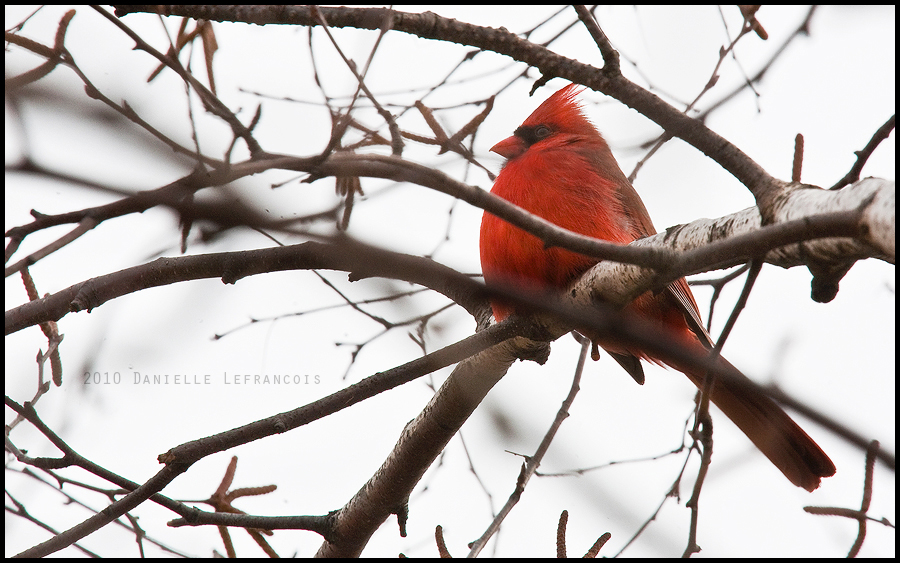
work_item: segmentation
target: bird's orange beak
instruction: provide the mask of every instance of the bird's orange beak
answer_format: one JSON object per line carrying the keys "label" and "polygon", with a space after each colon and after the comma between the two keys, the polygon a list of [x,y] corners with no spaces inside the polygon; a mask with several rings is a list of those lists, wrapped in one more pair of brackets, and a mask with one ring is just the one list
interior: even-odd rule
{"label": "bird's orange beak", "polygon": [[513,135],[495,144],[490,150],[508,159],[512,159],[517,157],[526,152],[527,147],[523,139],[514,135]]}

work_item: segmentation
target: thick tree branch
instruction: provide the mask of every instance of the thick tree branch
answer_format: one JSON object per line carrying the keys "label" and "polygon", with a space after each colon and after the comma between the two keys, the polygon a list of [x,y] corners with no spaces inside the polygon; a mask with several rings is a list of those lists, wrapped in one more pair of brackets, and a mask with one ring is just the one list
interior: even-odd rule
{"label": "thick tree branch", "polygon": [[224,283],[235,283],[243,277],[276,271],[311,269],[329,269],[349,272],[353,278],[382,277],[402,280],[428,287],[446,295],[478,319],[480,310],[486,306],[487,294],[483,285],[452,269],[426,258],[382,250],[347,238],[339,237],[332,243],[309,242],[292,246],[215,254],[165,258],[81,282],[44,298],[26,303],[5,313],[5,330],[7,335],[46,320],[57,320],[71,312],[89,311],[111,300],[143,289],[196,279],[221,278]]}
{"label": "thick tree branch", "polygon": [[[765,261],[785,267],[807,264],[816,276],[842,270],[844,265],[869,256],[894,261],[894,183],[868,179],[839,192],[800,186],[781,197],[775,220],[804,220],[788,229],[773,224],[760,231],[760,217],[755,207],[714,221],[702,219],[624,247],[570,233],[529,214],[484,191],[452,180],[438,172],[391,157],[347,156],[336,154],[327,160],[337,168],[428,185],[482,207],[494,209],[498,215],[530,231],[538,224],[538,234],[551,246],[560,246],[601,258],[641,264],[645,267],[603,262],[601,267],[610,279],[604,287],[618,287],[625,301],[651,287],[662,286],[683,275],[738,264],[750,257],[788,243],[804,242],[767,253]],[[383,276],[419,283],[445,294],[474,315],[486,298],[466,276],[428,260],[373,249],[360,253],[328,251],[328,247],[309,243],[301,246],[208,255],[167,258],[77,284],[48,297],[18,306],[5,313],[6,335],[43,321],[58,320],[70,312],[92,309],[113,298],[141,289],[193,279],[219,277],[230,284],[247,275],[291,269],[322,268],[354,272],[356,277]],[[860,211],[860,217],[834,216],[818,222],[814,215],[837,211]],[[690,252],[677,258],[659,245]],[[829,235],[856,235],[852,238],[828,239]],[[364,252],[385,253],[380,261]],[[433,264],[435,269],[416,269],[424,263]],[[747,239],[723,240],[745,234]],[[710,240],[722,240],[718,245],[710,245]],[[72,217],[94,216],[90,212]],[[653,258],[666,257],[661,263]]]}

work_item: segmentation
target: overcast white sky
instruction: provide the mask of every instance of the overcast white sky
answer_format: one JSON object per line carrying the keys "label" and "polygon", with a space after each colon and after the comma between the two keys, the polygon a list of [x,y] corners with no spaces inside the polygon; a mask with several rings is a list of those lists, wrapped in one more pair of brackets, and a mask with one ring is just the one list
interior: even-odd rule
{"label": "overcast white sky", "polygon": [[[344,380],[352,349],[337,342],[361,343],[379,334],[382,327],[345,308],[291,317],[342,300],[309,272],[287,272],[244,279],[232,286],[208,279],[145,291],[60,320],[67,382],[40,400],[38,411],[79,453],[139,483],[160,470],[155,457],[173,446],[304,404],[421,353],[401,328],[364,347]],[[895,452],[895,267],[870,260],[854,265],[834,302],[822,306],[809,300],[809,271],[767,266],[723,354],[757,382],[775,378],[785,390]],[[812,19],[811,35],[795,40],[753,94],[746,90],[706,122],[776,176],[789,178],[795,134],[805,135],[804,181],[827,187],[845,174],[876,129],[895,113],[895,8],[889,7],[821,7]],[[462,556],[512,490],[521,460],[506,451],[532,454],[567,392],[578,349],[570,337],[556,342],[548,365],[516,364],[462,430],[476,478],[457,438],[412,495],[409,537],[400,539],[394,520],[381,527],[365,554],[435,556],[433,529],[440,523],[452,554]],[[277,492],[237,504],[256,515],[321,514],[341,507],[381,463],[407,421],[416,416],[448,369],[298,430],[204,459],[163,492],[175,499],[203,499],[214,491],[232,454],[240,457],[234,487],[278,484]],[[834,460],[839,472],[812,495],[790,485],[722,415],[717,416],[715,453],[701,511],[701,555],[839,556],[847,552],[857,531],[852,521],[805,515],[803,505],[859,507],[864,454],[808,421],[797,419]],[[155,189],[188,173],[189,163],[174,164],[166,148],[139,130],[84,118],[100,108],[70,69],[61,67],[44,80],[44,92],[16,109],[6,102],[6,164],[15,165],[26,155],[47,168],[126,190]],[[306,28],[215,24],[219,47],[215,69],[219,96],[248,123],[259,102],[264,110],[255,134],[266,150],[306,156],[322,151],[330,124],[312,77]],[[648,384],[638,388],[608,357],[587,367],[579,397],[541,469],[548,473],[661,454],[677,447],[695,389],[677,372],[647,367]],[[534,479],[488,554],[552,556],[558,513],[569,509],[569,554],[581,554],[606,530],[614,535],[604,554],[617,553],[661,502],[684,460],[681,456],[645,463],[620,465],[578,478]],[[674,103],[693,99],[709,78],[726,35],[717,7],[608,7],[597,10],[599,23],[622,55],[625,75]],[[350,234],[395,250],[426,255],[463,272],[480,272],[476,242],[481,211],[418,186],[362,179],[366,196],[352,216]],[[85,73],[110,99],[127,101],[144,119],[188,147],[191,143],[183,86],[170,71],[145,84],[157,63],[91,8],[78,7],[65,43]],[[651,159],[634,182],[658,228],[738,211],[754,203],[747,189],[686,143],[673,140]],[[111,220],[30,270],[41,293],[179,252],[178,220],[165,210]],[[389,103],[409,104],[449,73],[470,49],[391,32],[384,39],[367,77],[367,85]],[[32,207],[46,214],[73,211],[115,200],[84,187],[7,171],[6,228],[26,224]],[[757,70],[802,20],[807,8],[765,6],[758,14],[771,39],[746,38],[722,67],[719,85],[698,104],[704,109]],[[332,180],[270,188],[295,176],[274,171],[241,182],[235,191],[276,217],[301,216],[336,204]],[[607,138],[627,175],[646,153],[640,147],[658,128],[617,101],[591,91],[583,93],[588,113]],[[496,173],[502,159],[487,151],[566,81],[555,79],[528,99],[535,72],[501,93],[475,141],[476,158]],[[497,54],[482,53],[425,103],[437,108],[485,99],[525,69]],[[685,507],[695,471],[688,471],[680,504],[671,500],[626,556],[677,556],[684,550],[690,513]],[[21,403],[34,395],[34,354],[47,343],[36,327],[6,337],[6,393]],[[7,488],[46,522],[64,531],[90,514],[64,503],[59,494],[7,470]],[[208,556],[222,545],[214,529],[165,528],[172,514],[154,505],[137,511],[148,534],[193,556]],[[430,7],[460,21],[524,32],[558,8]],[[319,28],[313,33],[320,77],[331,96],[349,96],[355,84]],[[489,190],[490,180],[454,155],[437,156],[435,148],[410,145],[404,156]],[[475,322],[457,307],[439,316],[425,335],[429,352],[472,334]],[[584,28],[577,25],[550,47],[556,52],[598,66],[603,63]],[[105,555],[137,556],[133,535],[111,525],[83,543]],[[243,232],[205,244],[193,237],[191,254],[271,247],[259,233]],[[214,373],[214,384],[198,387],[134,384],[133,373]],[[894,473],[877,468],[871,516],[895,521]],[[431,295],[367,309],[397,321],[438,308],[447,300]],[[278,531],[271,540],[280,555],[310,556],[322,541],[315,533]],[[231,140],[228,130],[195,105],[203,149],[218,158]],[[6,556],[46,539],[46,532],[7,514]],[[299,385],[225,385],[220,374],[308,374],[310,383]],[[49,45],[65,6],[41,9],[21,33]],[[324,272],[325,277],[357,296],[373,297],[405,285],[378,279],[349,284],[344,273]],[[377,33],[335,30],[342,49],[359,64],[366,60]],[[895,179],[894,134],[870,160],[863,175]],[[162,51],[166,48],[159,17],[133,14],[123,21]],[[872,524],[862,555],[894,557],[894,532]],[[12,437],[32,455],[56,455],[56,450],[23,424]],[[18,75],[42,62],[16,46],[6,52],[6,76]],[[481,107],[467,106],[437,114],[451,132],[465,124]],[[69,225],[29,237],[13,261],[70,231]],[[576,17],[572,8],[531,37],[545,42]],[[6,310],[26,300],[18,275],[6,280]],[[83,385],[79,372],[123,375],[119,384]],[[717,308],[716,329],[741,287],[731,284]],[[405,129],[431,134],[421,117],[411,112],[400,123]],[[261,554],[245,534],[235,533],[239,555]],[[34,9],[6,6],[7,30]],[[733,38],[741,22],[735,6],[722,7]],[[105,499],[66,487],[97,510]],[[695,290],[704,315],[708,312],[709,292]],[[379,118],[366,109],[359,120],[379,128]],[[205,80],[201,57],[193,57],[194,72]],[[68,476],[105,486],[78,470]],[[173,35],[180,21],[171,17],[165,24]],[[514,430],[503,434],[498,419]]]}

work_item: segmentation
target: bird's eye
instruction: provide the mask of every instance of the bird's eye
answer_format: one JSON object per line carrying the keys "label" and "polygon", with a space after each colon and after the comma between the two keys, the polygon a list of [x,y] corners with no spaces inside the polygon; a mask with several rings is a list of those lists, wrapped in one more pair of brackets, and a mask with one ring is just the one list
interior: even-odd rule
{"label": "bird's eye", "polygon": [[552,132],[549,126],[543,125],[539,125],[534,129],[534,134],[536,138],[541,139],[548,137]]}

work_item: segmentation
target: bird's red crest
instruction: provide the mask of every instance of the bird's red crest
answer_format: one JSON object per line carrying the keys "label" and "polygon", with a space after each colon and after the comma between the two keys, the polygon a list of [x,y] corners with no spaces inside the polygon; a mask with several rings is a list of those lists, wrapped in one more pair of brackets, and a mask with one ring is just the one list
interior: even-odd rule
{"label": "bird's red crest", "polygon": [[558,127],[561,132],[589,135],[598,135],[597,130],[585,115],[581,104],[576,97],[584,90],[583,86],[573,83],[561,89],[555,93],[539,106],[521,125],[526,127],[544,124]]}

